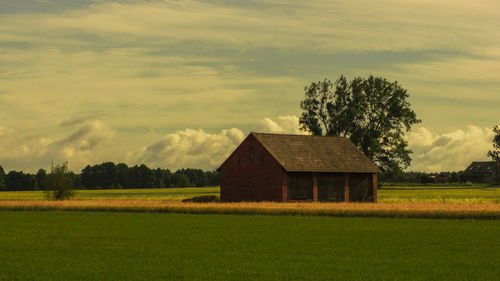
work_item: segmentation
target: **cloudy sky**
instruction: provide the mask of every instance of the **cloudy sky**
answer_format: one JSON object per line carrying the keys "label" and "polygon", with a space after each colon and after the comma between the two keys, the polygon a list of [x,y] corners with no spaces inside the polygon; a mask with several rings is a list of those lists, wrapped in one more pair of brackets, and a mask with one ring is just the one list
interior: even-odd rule
{"label": "cloudy sky", "polygon": [[334,80],[342,74],[349,77],[373,74],[396,80],[409,90],[411,103],[422,122],[407,136],[414,153],[411,171],[462,170],[471,160],[485,160],[490,144],[492,127],[500,122],[500,2],[496,0],[419,0],[282,1],[278,0],[235,1],[103,0],[17,0],[0,2],[0,165],[7,169],[34,171],[40,167],[49,168],[51,162],[69,161],[70,168],[78,172],[84,165],[110,161],[174,169],[184,167],[215,168],[251,130],[296,133],[304,86],[325,78]]}

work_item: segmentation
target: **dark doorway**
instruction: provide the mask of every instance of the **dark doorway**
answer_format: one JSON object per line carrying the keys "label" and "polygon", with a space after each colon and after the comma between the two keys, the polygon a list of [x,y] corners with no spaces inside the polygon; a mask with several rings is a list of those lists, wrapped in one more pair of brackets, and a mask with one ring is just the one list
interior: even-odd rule
{"label": "dark doorway", "polygon": [[289,173],[287,177],[287,200],[301,200],[306,201],[313,200],[313,182],[311,173]]}
{"label": "dark doorway", "polygon": [[318,196],[318,201],[323,202],[341,202],[345,201],[344,198],[345,185],[344,187],[345,178],[344,174],[336,173],[329,173],[327,174],[317,174]]}
{"label": "dark doorway", "polygon": [[372,184],[371,180],[372,178],[372,174],[356,173],[350,173],[349,176],[349,202],[372,202],[373,195],[372,188]]}

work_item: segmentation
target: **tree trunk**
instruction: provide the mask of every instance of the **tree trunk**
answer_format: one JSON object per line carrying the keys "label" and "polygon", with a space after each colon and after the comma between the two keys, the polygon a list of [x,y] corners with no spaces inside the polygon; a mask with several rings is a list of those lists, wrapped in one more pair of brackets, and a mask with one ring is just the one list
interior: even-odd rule
{"label": "tree trunk", "polygon": [[496,163],[495,180],[496,183],[500,183],[500,159],[497,159]]}

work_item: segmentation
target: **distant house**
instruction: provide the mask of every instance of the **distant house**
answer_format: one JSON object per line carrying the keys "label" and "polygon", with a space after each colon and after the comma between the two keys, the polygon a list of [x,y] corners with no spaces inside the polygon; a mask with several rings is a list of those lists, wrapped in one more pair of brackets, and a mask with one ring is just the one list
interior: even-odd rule
{"label": "distant house", "polygon": [[440,175],[435,178],[436,183],[443,183],[443,184],[448,182],[448,178],[447,177],[443,175]]}
{"label": "distant house", "polygon": [[487,161],[485,162],[472,162],[467,168],[464,172],[467,181],[479,183],[491,183],[496,181],[500,175],[500,161]]}
{"label": "distant house", "polygon": [[246,138],[218,169],[221,176],[221,201],[228,201],[330,201],[335,202],[352,201],[377,202],[377,175],[380,171],[377,166],[362,153],[356,147],[349,139],[339,137],[250,133]]}

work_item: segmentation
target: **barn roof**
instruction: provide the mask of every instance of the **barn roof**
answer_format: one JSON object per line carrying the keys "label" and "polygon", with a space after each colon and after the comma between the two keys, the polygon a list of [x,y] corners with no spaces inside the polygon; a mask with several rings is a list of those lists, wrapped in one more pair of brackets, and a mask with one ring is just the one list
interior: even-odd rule
{"label": "barn roof", "polygon": [[481,162],[477,161],[473,161],[468,167],[465,171],[465,172],[470,174],[479,173],[491,173],[495,172],[496,165],[496,161],[485,161]]}
{"label": "barn roof", "polygon": [[361,152],[357,148],[350,140],[346,138],[327,136],[292,135],[256,133],[251,133],[269,152],[282,166],[287,172],[347,172],[370,173],[376,173],[380,172],[377,166]]}

